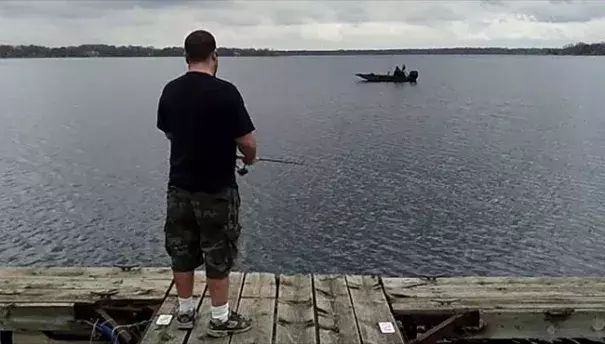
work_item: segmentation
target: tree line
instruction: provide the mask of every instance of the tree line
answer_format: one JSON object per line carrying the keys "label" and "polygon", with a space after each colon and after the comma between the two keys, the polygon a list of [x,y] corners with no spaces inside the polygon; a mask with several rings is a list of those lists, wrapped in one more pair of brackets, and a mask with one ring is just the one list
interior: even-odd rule
{"label": "tree line", "polygon": [[[227,48],[222,47],[217,49],[219,56],[309,56],[332,55],[379,55],[430,54],[445,55],[449,54],[464,55],[484,54],[489,55],[605,55],[605,42],[589,44],[581,42],[559,48],[473,48],[469,47],[451,48],[409,49],[359,50],[286,50]],[[89,44],[76,46],[58,47],[48,47],[36,45],[0,45],[0,58],[50,58],[73,57],[169,57],[184,56],[184,49],[179,47],[170,47],[162,48],[134,46],[96,45]]]}

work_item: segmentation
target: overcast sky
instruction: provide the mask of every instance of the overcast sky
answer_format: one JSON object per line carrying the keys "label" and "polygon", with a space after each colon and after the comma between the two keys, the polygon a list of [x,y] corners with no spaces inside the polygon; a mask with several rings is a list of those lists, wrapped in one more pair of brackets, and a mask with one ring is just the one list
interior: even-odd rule
{"label": "overcast sky", "polygon": [[202,28],[212,31],[216,36],[219,46],[292,49],[411,48],[467,46],[556,47],[579,41],[594,42],[605,41],[605,0],[516,1],[512,0],[436,1],[344,1],[338,0],[316,1],[278,1],[140,0],[136,1],[114,0],[97,1],[87,0],[40,1],[26,0],[12,1],[0,0],[0,44],[37,44],[53,46],[98,43],[124,45],[181,46],[185,35],[191,30]]}

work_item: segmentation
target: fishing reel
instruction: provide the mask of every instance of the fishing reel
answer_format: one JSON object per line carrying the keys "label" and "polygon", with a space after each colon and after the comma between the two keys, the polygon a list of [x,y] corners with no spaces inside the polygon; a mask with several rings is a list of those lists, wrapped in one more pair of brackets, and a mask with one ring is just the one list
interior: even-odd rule
{"label": "fishing reel", "polygon": [[237,172],[240,176],[244,176],[249,172],[246,166],[244,165],[240,166],[236,166],[236,170]]}
{"label": "fishing reel", "polygon": [[239,155],[236,155],[236,162],[235,169],[239,176],[245,176],[249,171],[247,166],[243,161],[244,157]]}

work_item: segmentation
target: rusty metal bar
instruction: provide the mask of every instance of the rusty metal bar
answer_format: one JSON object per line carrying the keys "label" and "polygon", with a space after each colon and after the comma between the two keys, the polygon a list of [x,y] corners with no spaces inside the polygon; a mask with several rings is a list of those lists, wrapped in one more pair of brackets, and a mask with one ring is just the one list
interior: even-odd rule
{"label": "rusty metal bar", "polygon": [[459,336],[459,332],[455,331],[464,327],[475,326],[479,321],[479,313],[475,311],[473,312],[468,312],[454,315],[422,334],[415,339],[411,341],[411,344],[434,344],[445,337],[455,337]]}

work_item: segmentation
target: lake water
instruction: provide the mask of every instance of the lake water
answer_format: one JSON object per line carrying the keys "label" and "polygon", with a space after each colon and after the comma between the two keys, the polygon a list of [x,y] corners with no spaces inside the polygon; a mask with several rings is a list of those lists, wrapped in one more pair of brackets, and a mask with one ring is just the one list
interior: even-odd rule
{"label": "lake water", "polygon": [[[301,160],[305,166],[259,163],[239,182],[243,201],[240,269],[282,272],[478,275],[604,275],[605,269],[605,123],[603,95],[605,88],[605,58],[516,56],[367,56],[341,57],[221,58],[219,75],[238,85],[259,131],[260,156]],[[36,266],[136,264],[150,266],[170,264],[162,244],[169,143],[155,127],[157,100],[163,84],[185,70],[182,58],[76,59],[0,60],[0,265]],[[420,71],[417,85],[371,84],[358,82],[354,72],[390,72],[397,63]]]}

